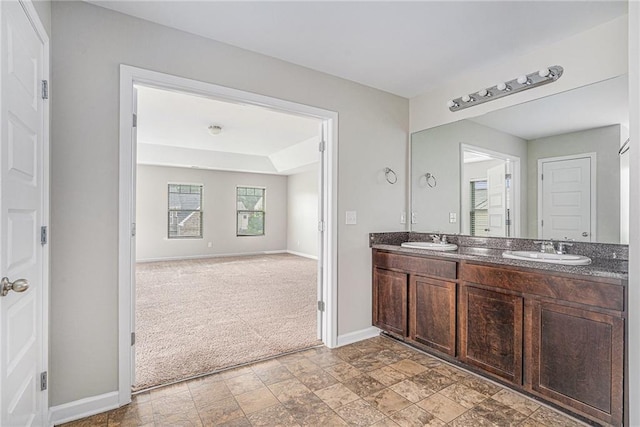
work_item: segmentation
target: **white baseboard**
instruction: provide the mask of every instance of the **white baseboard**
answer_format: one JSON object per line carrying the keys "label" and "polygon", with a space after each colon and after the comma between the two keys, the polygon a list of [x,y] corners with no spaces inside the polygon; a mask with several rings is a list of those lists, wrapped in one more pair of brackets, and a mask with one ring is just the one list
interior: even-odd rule
{"label": "white baseboard", "polygon": [[380,331],[377,327],[371,326],[371,327],[342,335],[337,336],[337,345],[338,347],[346,345],[360,341],[380,335]]}
{"label": "white baseboard", "polygon": [[154,258],[140,259],[136,260],[136,263],[158,262],[163,261],[174,261],[185,260],[200,259],[213,258],[228,257],[243,256],[262,255],[277,254],[286,253],[289,251],[283,250],[274,250],[272,251],[266,251],[248,252],[236,253],[214,254],[197,255],[189,256],[165,257]]}
{"label": "white baseboard", "polygon": [[287,250],[286,253],[287,253],[298,256],[308,258],[315,260],[319,260],[317,256],[303,253],[289,250]]}
{"label": "white baseboard", "polygon": [[111,392],[100,395],[78,400],[49,408],[49,425],[52,426],[80,419],[114,409],[119,407],[119,392]]}

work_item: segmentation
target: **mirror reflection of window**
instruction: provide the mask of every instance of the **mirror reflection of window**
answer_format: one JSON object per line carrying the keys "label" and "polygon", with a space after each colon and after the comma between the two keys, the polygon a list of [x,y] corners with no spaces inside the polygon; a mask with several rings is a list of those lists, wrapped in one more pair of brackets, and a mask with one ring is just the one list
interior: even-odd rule
{"label": "mirror reflection of window", "polygon": [[485,180],[473,180],[470,183],[471,212],[470,210],[470,236],[487,236],[488,234],[487,181]]}

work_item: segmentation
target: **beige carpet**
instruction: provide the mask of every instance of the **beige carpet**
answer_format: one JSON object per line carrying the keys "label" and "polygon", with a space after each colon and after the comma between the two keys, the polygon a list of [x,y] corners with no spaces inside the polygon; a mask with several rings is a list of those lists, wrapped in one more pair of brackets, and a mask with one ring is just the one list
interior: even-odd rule
{"label": "beige carpet", "polygon": [[232,366],[319,344],[316,338],[317,261],[288,254],[141,263],[136,265],[136,377],[134,390],[139,390]]}

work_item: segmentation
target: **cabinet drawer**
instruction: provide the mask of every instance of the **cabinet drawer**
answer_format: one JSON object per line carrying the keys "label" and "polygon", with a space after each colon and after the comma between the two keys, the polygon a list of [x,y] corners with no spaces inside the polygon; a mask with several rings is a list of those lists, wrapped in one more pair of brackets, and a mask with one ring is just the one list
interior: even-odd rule
{"label": "cabinet drawer", "polygon": [[411,256],[398,255],[384,252],[374,251],[373,262],[374,266],[382,268],[394,269],[429,276],[456,280],[457,276],[457,262],[451,261]]}
{"label": "cabinet drawer", "polygon": [[624,286],[600,281],[593,281],[554,275],[550,272],[542,274],[510,269],[506,267],[493,267],[466,263],[461,270],[461,279],[467,282],[506,289],[514,291],[602,308],[620,311],[624,311]]}

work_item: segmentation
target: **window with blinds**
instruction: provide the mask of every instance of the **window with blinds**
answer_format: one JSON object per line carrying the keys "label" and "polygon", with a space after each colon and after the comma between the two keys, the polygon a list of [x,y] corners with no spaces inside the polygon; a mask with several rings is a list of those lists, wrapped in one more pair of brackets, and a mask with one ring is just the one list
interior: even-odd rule
{"label": "window with blinds", "polygon": [[237,236],[259,236],[265,234],[265,188],[251,187],[237,187]]}
{"label": "window with blinds", "polygon": [[470,188],[471,198],[470,225],[470,234],[473,236],[487,236],[489,227],[488,220],[488,215],[487,184],[486,180],[470,181],[471,189]]}
{"label": "window with blinds", "polygon": [[196,238],[203,238],[202,211],[202,201],[203,185],[168,184],[168,239]]}

